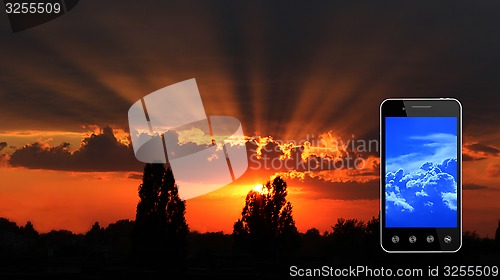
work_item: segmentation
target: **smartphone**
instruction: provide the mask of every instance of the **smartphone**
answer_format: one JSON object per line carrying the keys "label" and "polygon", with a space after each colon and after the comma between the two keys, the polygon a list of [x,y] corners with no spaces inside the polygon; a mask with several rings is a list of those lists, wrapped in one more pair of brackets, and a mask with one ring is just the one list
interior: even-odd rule
{"label": "smartphone", "polygon": [[461,150],[462,140],[462,106],[458,100],[450,98],[440,98],[436,99],[387,99],[380,104],[380,170],[381,186],[380,196],[381,206],[380,221],[381,233],[380,242],[383,250],[390,252],[455,252],[460,249],[462,242],[462,183],[462,154]]}

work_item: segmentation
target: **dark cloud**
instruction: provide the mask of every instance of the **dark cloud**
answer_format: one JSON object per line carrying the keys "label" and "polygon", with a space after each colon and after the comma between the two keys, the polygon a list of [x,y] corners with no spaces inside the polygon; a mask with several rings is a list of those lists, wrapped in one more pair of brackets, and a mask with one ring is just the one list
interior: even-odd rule
{"label": "dark cloud", "polygon": [[[493,77],[500,58],[493,46],[500,45],[495,29],[490,24],[497,25],[494,14],[486,6],[497,4],[479,5],[472,8],[465,2],[455,2],[453,13],[444,5],[434,5],[418,2],[395,3],[381,6],[375,3],[347,4],[332,1],[321,5],[310,3],[291,4],[285,6],[275,3],[241,5],[234,3],[220,7],[214,4],[221,44],[229,55],[240,59],[230,60],[231,80],[235,81],[234,92],[242,93],[240,105],[247,119],[256,119],[259,112],[249,105],[260,99],[266,115],[265,119],[271,122],[268,133],[279,137],[283,127],[291,120],[300,121],[294,117],[300,115],[305,126],[312,130],[318,127],[316,120],[321,120],[320,127],[338,128],[339,121],[347,119],[349,132],[363,132],[378,126],[378,106],[381,100],[388,97],[454,96],[468,104],[465,114],[468,120],[477,118],[477,112],[483,119],[494,114],[480,110],[480,106],[493,107],[470,94],[472,85],[478,86],[481,96],[499,100],[492,87],[498,90],[500,83]],[[257,71],[261,79],[258,84],[251,85]],[[286,110],[273,110],[274,104],[278,104]],[[465,76],[472,79],[465,81],[460,78]],[[480,83],[487,80],[487,86]]]}
{"label": "dark cloud", "polygon": [[333,128],[348,133],[375,135],[378,125],[378,105],[386,97],[430,97],[454,96],[464,103],[464,126],[481,134],[475,127],[496,127],[491,120],[498,117],[496,106],[500,100],[500,81],[496,75],[500,61],[497,11],[500,5],[494,0],[471,6],[468,1],[454,1],[452,10],[449,5],[411,1],[395,2],[389,5],[368,2],[363,4],[337,1],[289,3],[285,5],[278,1],[167,1],[143,4],[139,10],[132,2],[114,1],[80,3],[76,9],[64,17],[16,35],[14,41],[6,19],[0,27],[0,41],[4,55],[4,63],[0,66],[2,107],[0,118],[14,120],[5,124],[5,128],[70,129],[89,123],[110,123],[125,128],[127,111],[130,105],[141,97],[164,86],[193,77],[197,79],[208,114],[230,114],[241,119],[247,135],[257,131],[277,137],[287,133],[294,135],[323,132]]}
{"label": "dark cloud", "polygon": [[463,187],[462,185],[463,190],[477,190],[492,189],[488,187],[483,185],[480,185],[472,183],[467,183],[469,184],[463,184]]}
{"label": "dark cloud", "polygon": [[487,158],[483,157],[475,157],[465,152],[463,152],[462,156],[462,160],[464,161],[468,161],[483,160]]}
{"label": "dark cloud", "polygon": [[472,143],[474,144],[469,144],[464,146],[471,151],[478,153],[480,153],[486,155],[496,156],[500,154],[500,150],[492,146],[482,144],[478,143]]}
{"label": "dark cloud", "polygon": [[134,173],[129,173],[128,176],[129,179],[141,179],[143,178],[143,174],[139,172],[132,172]]}
{"label": "dark cloud", "polygon": [[27,145],[17,150],[10,156],[10,165],[36,169],[62,170],[71,171],[136,171],[141,170],[143,164],[135,159],[132,148],[121,143],[115,138],[113,131],[109,126],[102,129],[101,134],[93,134],[89,137],[83,140],[81,146],[78,150],[71,152],[69,143],[63,143],[57,146],[50,146],[38,142]]}
{"label": "dark cloud", "polygon": [[5,142],[0,142],[0,151],[1,151],[6,147],[9,145]]}

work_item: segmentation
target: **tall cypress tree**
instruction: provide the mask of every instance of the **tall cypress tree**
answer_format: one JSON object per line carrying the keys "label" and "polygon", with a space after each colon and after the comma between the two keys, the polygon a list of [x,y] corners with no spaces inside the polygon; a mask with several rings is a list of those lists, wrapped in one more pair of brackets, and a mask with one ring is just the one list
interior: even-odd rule
{"label": "tall cypress tree", "polygon": [[181,200],[178,193],[178,187],[175,181],[171,168],[168,168],[164,174],[163,179],[163,183],[160,192],[161,209],[165,209],[165,231],[168,244],[167,248],[167,253],[170,252],[168,256],[174,256],[176,260],[182,260],[186,255],[187,239],[189,232],[189,228],[186,222],[185,215],[185,210],[186,208],[185,201]]}
{"label": "tall cypress tree", "polygon": [[189,230],[185,218],[185,202],[181,200],[178,194],[178,189],[171,168],[165,169],[165,165],[161,164],[146,164],[143,175],[142,183],[139,187],[139,201],[137,206],[136,219],[134,234],[134,254],[138,259],[140,263],[156,266],[164,266],[168,265],[170,261],[183,259],[186,252],[186,241]]}

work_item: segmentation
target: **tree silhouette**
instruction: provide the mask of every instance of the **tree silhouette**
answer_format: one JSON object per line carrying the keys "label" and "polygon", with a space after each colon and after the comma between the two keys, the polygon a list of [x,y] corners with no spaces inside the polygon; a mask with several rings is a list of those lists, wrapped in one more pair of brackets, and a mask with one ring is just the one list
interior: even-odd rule
{"label": "tree silhouette", "polygon": [[365,234],[366,227],[364,222],[356,219],[349,219],[339,218],[336,223],[332,228],[333,231],[331,235],[334,240],[338,240],[340,244],[344,246],[346,245],[348,246],[354,243],[358,243],[364,238]]}
{"label": "tree silhouette", "polygon": [[122,260],[126,260],[130,257],[132,241],[133,231],[135,227],[135,222],[127,219],[125,220],[120,220],[114,223],[108,225],[108,226],[105,230],[105,239],[110,250],[110,254],[113,258]]}
{"label": "tree silhouette", "polygon": [[185,202],[180,199],[178,192],[178,187],[175,181],[171,168],[168,168],[164,174],[160,197],[160,208],[165,210],[165,214],[164,218],[166,223],[165,225],[166,237],[168,244],[167,252],[173,253],[171,256],[182,261],[186,255],[187,239],[189,232],[189,228],[185,219],[185,211],[186,207]]}
{"label": "tree silhouette", "polygon": [[305,237],[312,238],[320,238],[321,236],[321,235],[320,231],[316,228],[311,228],[307,230],[305,234]]}
{"label": "tree silhouette", "polygon": [[85,245],[87,249],[88,252],[93,256],[97,255],[101,251],[105,241],[104,238],[104,228],[102,228],[98,222],[95,222],[91,228],[85,235]]}
{"label": "tree silhouette", "polygon": [[[332,228],[333,232],[328,235],[328,250],[342,254],[344,261],[350,260],[359,255],[366,255],[366,252],[372,249],[371,242],[369,247],[367,244],[367,239],[371,236],[372,242],[377,245],[379,241],[372,238],[374,236],[378,220],[373,217],[369,224],[369,228],[365,222],[357,219],[350,219],[338,218],[336,224]],[[376,248],[380,249],[379,246]]]}
{"label": "tree silhouette", "polygon": [[23,233],[25,237],[29,238],[34,239],[38,237],[38,233],[34,228],[33,223],[32,225],[31,221],[27,221],[26,225],[20,228],[21,232]]}
{"label": "tree silhouette", "polygon": [[287,192],[287,184],[282,178],[278,176],[272,182],[268,181],[263,187],[262,193],[253,190],[248,193],[246,197],[245,205],[242,211],[242,217],[233,225],[233,234],[235,242],[239,249],[250,250],[260,253],[268,253],[288,251],[297,249],[299,241],[299,236],[292,213],[292,204],[286,200]]}
{"label": "tree silhouette", "polygon": [[91,230],[90,231],[86,233],[86,239],[95,239],[99,240],[103,238],[102,237],[104,233],[104,228],[102,228],[98,222],[95,222],[91,228]]}
{"label": "tree silhouette", "polygon": [[134,234],[134,254],[142,263],[157,266],[179,261],[185,258],[187,238],[189,231],[185,218],[185,202],[181,200],[178,194],[178,188],[173,175],[171,168],[165,169],[164,164],[146,164],[143,175],[142,183],[139,187],[139,196],[140,200],[137,206],[136,219]]}

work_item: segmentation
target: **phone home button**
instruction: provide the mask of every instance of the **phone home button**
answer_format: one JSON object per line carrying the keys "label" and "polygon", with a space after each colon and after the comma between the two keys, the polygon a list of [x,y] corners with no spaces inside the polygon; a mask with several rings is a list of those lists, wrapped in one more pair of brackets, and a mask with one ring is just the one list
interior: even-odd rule
{"label": "phone home button", "polygon": [[393,243],[398,243],[399,241],[399,237],[396,235],[394,235],[391,240],[392,240]]}
{"label": "phone home button", "polygon": [[428,243],[433,243],[434,241],[434,237],[432,235],[428,235],[426,239]]}
{"label": "phone home button", "polygon": [[415,243],[417,239],[416,236],[413,235],[409,237],[409,242],[413,244],[414,243]]}

